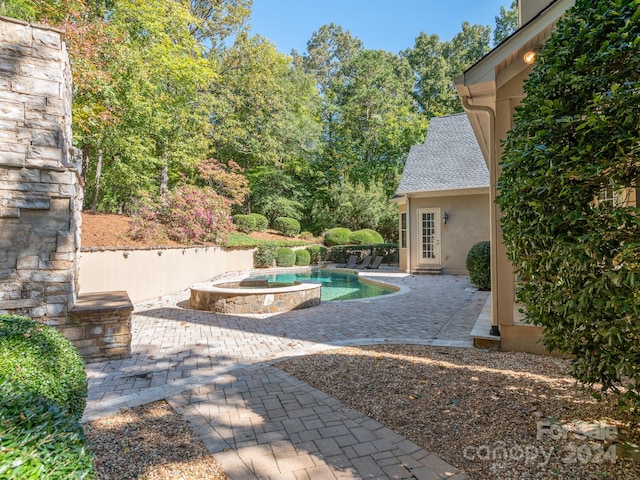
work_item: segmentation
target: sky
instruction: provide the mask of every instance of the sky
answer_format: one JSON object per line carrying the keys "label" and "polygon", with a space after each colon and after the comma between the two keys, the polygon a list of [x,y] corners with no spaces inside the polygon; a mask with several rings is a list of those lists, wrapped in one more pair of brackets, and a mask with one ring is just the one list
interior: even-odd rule
{"label": "sky", "polygon": [[437,34],[441,41],[449,40],[461,30],[461,25],[465,20],[472,24],[488,25],[495,29],[495,16],[499,15],[501,5],[509,9],[512,0],[398,0],[253,0],[252,16],[250,21],[252,34],[259,34],[269,39],[283,53],[289,54],[293,48],[300,53],[306,52],[306,45],[312,34],[322,25],[333,23],[341,26],[363,42],[365,49],[381,49],[396,53],[414,46],[414,41],[421,31],[428,35]]}

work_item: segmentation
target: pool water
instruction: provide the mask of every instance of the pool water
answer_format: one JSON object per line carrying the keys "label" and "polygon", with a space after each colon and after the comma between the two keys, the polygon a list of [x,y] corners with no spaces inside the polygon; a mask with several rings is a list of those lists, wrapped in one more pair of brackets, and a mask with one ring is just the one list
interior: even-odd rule
{"label": "pool water", "polygon": [[297,281],[318,282],[322,282],[321,295],[321,301],[337,301],[369,298],[396,292],[398,288],[377,283],[372,283],[360,278],[356,272],[344,271],[333,269],[313,269],[309,271],[280,273],[267,275],[263,274],[255,274],[250,277],[253,279],[267,280],[270,282],[293,282]]}

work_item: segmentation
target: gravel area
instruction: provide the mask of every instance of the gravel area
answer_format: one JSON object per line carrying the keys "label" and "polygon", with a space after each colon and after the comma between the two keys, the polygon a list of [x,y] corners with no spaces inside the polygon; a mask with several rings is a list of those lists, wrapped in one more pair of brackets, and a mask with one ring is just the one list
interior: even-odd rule
{"label": "gravel area", "polygon": [[[286,360],[276,366],[336,398],[346,405],[373,418],[477,479],[640,479],[640,462],[615,457],[615,452],[622,452],[623,445],[616,443],[624,438],[640,445],[640,428],[631,426],[611,397],[601,404],[579,389],[569,374],[569,362],[563,359],[520,353],[487,352],[475,350],[401,345],[386,345],[343,349]],[[604,440],[591,439],[586,435],[600,437]]]}
{"label": "gravel area", "polygon": [[[477,350],[403,345],[382,345],[346,348],[280,361],[276,366],[336,398],[346,405],[373,418],[477,479],[640,479],[640,462],[615,456],[622,453],[628,443],[640,444],[640,426],[632,425],[617,407],[613,398],[598,402],[579,388],[568,374],[569,362],[563,359],[520,353],[485,352]],[[143,478],[148,480],[183,479],[226,479],[225,474],[187,423],[164,402],[156,402],[85,424],[84,428],[96,457],[96,471],[98,480]]]}
{"label": "gravel area", "polygon": [[199,438],[182,417],[174,412],[166,402],[160,401],[134,408],[88,423],[83,426],[95,459],[95,470],[97,480],[143,479],[148,480],[226,480],[227,478],[220,466],[208,452]]}

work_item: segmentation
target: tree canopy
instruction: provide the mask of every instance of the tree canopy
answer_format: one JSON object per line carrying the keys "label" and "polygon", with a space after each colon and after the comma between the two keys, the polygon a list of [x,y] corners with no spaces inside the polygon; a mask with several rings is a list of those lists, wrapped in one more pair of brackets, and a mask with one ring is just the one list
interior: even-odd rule
{"label": "tree canopy", "polygon": [[[415,45],[400,54],[366,49],[363,42],[336,24],[323,25],[311,35],[305,52],[284,55],[267,38],[249,34],[252,0],[37,0],[6,0],[0,3],[0,14],[65,28],[73,70],[73,119],[74,143],[83,153],[86,209],[128,213],[139,210],[141,201],[179,198],[167,195],[177,188],[182,197],[201,198],[185,186],[213,190],[234,213],[259,213],[273,219],[284,214],[301,221],[304,230],[317,232],[345,221],[348,228],[367,227],[389,231],[388,240],[393,239],[394,204],[382,205],[395,190],[410,145],[423,142],[430,117],[461,111],[451,79],[488,51],[491,27],[463,23],[459,34],[443,43],[437,37],[419,33]],[[244,182],[235,177],[233,184],[243,186],[236,196],[218,180],[229,174],[244,176]],[[341,217],[331,214],[341,202],[350,202],[350,212]],[[203,168],[216,179],[202,176]]]}
{"label": "tree canopy", "polygon": [[621,400],[637,410],[640,405],[640,214],[637,193],[640,170],[640,3],[636,0],[578,0],[560,21],[541,51],[533,72],[525,85],[525,96],[514,117],[514,126],[506,141],[497,200],[502,212],[502,230],[508,254],[521,281],[518,297],[525,305],[528,320],[542,326],[545,346],[574,355],[573,374],[585,384],[619,392]]}

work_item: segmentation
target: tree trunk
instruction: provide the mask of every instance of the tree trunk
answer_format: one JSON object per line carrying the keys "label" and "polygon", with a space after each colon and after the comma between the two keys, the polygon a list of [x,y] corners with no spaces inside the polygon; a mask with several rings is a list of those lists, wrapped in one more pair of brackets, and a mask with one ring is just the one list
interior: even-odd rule
{"label": "tree trunk", "polygon": [[168,190],[168,154],[166,148],[163,155],[163,160],[164,162],[160,178],[160,193],[161,195]]}
{"label": "tree trunk", "polygon": [[101,149],[98,149],[97,160],[95,180],[95,184],[91,206],[90,211],[95,213],[96,212],[99,194],[101,177],[102,166],[103,160],[103,154]]}

